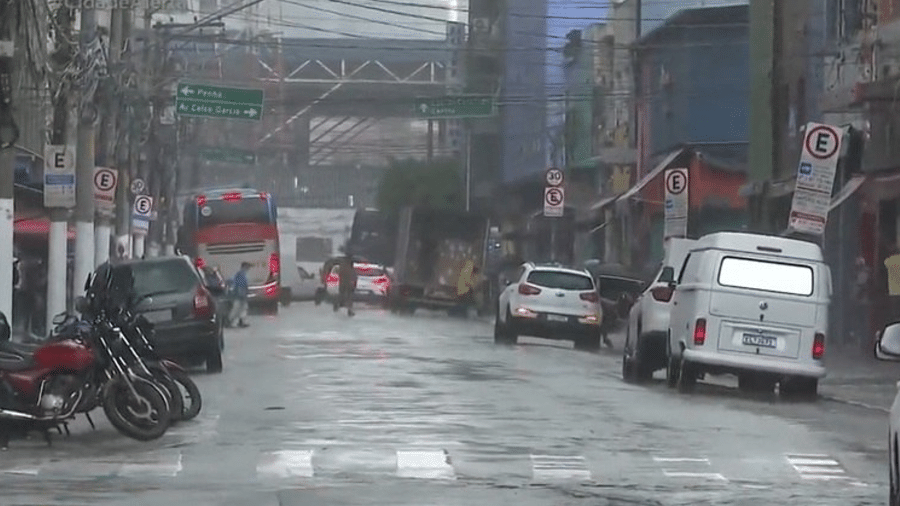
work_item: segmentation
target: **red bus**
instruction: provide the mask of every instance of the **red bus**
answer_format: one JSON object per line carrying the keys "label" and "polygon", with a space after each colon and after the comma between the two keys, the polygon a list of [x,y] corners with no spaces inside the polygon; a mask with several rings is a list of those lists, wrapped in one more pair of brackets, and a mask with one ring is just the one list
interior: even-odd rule
{"label": "red bus", "polygon": [[277,225],[277,209],[271,194],[251,189],[223,189],[208,191],[195,195],[185,203],[182,224],[179,234],[179,247],[182,253],[191,256],[198,267],[207,266],[218,270],[225,279],[231,279],[239,269],[242,262],[248,262],[252,265],[248,274],[249,304],[262,307],[270,314],[277,313],[279,297],[280,278],[279,237]]}

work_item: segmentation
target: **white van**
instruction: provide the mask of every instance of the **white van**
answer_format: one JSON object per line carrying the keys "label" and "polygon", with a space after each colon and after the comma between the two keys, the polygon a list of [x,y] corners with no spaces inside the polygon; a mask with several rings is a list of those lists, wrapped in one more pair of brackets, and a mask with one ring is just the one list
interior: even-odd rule
{"label": "white van", "polygon": [[779,382],[782,395],[816,396],[818,380],[827,374],[822,361],[828,329],[828,312],[831,293],[831,276],[829,267],[824,263],[821,248],[814,243],[780,237],[745,233],[721,232],[702,237],[690,251],[676,280],[669,326],[667,380],[670,387],[688,390],[706,373],[716,374],[729,373],[738,375],[740,389],[771,392]]}

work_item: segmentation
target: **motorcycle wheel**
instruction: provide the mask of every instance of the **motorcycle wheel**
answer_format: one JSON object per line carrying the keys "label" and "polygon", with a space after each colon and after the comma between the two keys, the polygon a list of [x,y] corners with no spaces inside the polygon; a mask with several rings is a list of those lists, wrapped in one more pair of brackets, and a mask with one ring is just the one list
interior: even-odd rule
{"label": "motorcycle wheel", "polygon": [[147,380],[137,379],[132,382],[138,397],[134,398],[125,380],[120,377],[109,382],[103,394],[103,409],[110,422],[118,431],[127,436],[140,441],[149,441],[161,437],[171,424],[171,415],[163,390]]}
{"label": "motorcycle wheel", "polygon": [[176,380],[171,372],[162,365],[154,365],[149,367],[153,375],[153,380],[163,387],[168,395],[169,407],[172,423],[183,420],[186,420],[185,415],[185,405],[183,396]]}
{"label": "motorcycle wheel", "polygon": [[196,384],[192,379],[185,371],[176,370],[174,371],[169,371],[169,373],[176,384],[180,386],[179,392],[182,396],[183,402],[183,410],[181,420],[190,420],[196,417],[200,413],[202,405],[202,399],[200,391]]}

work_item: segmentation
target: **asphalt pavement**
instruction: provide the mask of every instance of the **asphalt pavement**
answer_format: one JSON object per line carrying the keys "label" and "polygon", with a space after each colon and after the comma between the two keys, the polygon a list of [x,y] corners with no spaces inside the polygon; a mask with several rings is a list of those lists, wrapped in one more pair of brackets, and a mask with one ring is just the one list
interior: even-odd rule
{"label": "asphalt pavement", "polygon": [[621,336],[614,336],[614,348],[592,353],[573,350],[571,344],[524,338],[514,347],[494,346],[490,322],[426,312],[404,317],[362,305],[353,319],[324,305],[294,304],[275,317],[251,317],[251,327],[227,333],[223,374],[194,374],[205,400],[199,418],[175,426],[157,442],[141,443],[119,435],[95,412],[96,431],[81,418],[49,448],[38,438],[16,441],[0,457],[0,489],[4,504],[32,505],[307,505],[632,505],[745,504],[842,505],[885,504],[887,493],[886,413],[849,402],[839,397],[841,382],[854,377],[848,365],[833,383],[822,382],[823,398],[815,402],[785,402],[774,396],[753,397],[738,393],[730,377],[711,378],[688,396],[666,389],[660,373],[649,385],[631,385],[621,382]]}

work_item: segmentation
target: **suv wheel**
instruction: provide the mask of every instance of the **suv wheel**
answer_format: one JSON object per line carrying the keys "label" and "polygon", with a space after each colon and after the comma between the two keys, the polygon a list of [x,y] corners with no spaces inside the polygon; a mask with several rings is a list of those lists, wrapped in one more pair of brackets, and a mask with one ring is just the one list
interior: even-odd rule
{"label": "suv wheel", "polygon": [[678,391],[682,393],[686,393],[692,391],[696,385],[698,377],[697,374],[697,366],[685,360],[682,360],[679,368],[680,370],[677,383]]}

